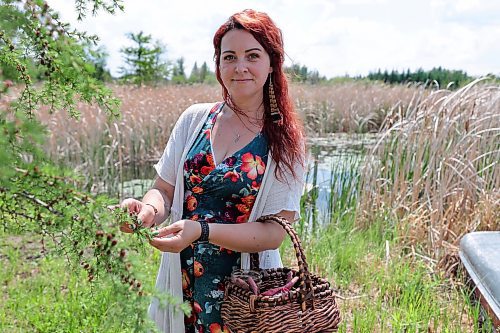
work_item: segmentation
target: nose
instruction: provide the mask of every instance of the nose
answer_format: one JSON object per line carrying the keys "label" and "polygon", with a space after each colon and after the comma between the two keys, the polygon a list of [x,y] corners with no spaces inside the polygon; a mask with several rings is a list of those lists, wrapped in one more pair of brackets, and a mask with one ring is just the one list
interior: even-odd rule
{"label": "nose", "polygon": [[243,73],[248,72],[248,69],[245,63],[246,62],[239,60],[241,61],[237,61],[235,65],[235,72],[238,73]]}

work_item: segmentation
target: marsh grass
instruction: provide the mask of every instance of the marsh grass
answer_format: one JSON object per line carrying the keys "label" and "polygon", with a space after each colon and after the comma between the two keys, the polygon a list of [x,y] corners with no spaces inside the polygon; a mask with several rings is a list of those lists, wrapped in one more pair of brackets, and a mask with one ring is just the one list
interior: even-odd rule
{"label": "marsh grass", "polygon": [[[310,271],[329,279],[338,295],[337,301],[343,317],[338,332],[491,332],[492,324],[488,319],[484,320],[478,305],[471,302],[468,295],[459,280],[451,280],[432,269],[426,259],[414,255],[401,244],[401,237],[394,221],[387,221],[385,216],[378,218],[366,228],[361,229],[356,226],[354,210],[335,223],[330,224],[314,237],[301,237],[305,249]],[[286,265],[296,266],[291,243],[288,239],[280,249]]]}
{"label": "marsh grass", "polygon": [[[460,235],[469,230],[498,228],[499,101],[498,88],[474,83],[455,92],[439,91],[431,93],[414,88],[407,102],[388,103],[380,114],[385,134],[375,148],[367,153],[360,169],[361,160],[345,158],[344,165],[332,162],[330,181],[319,183],[317,162],[312,164],[307,177],[309,185],[302,199],[302,218],[297,226],[301,235],[311,271],[329,278],[337,292],[343,318],[339,332],[491,332],[491,322],[482,320],[479,306],[471,302],[459,279],[451,281],[436,265],[444,252],[455,249]],[[217,93],[204,86],[181,88],[169,95],[162,89],[119,87],[123,96],[132,100],[119,123],[111,123],[101,114],[87,117],[82,109],[82,123],[72,122],[55,115],[45,121],[54,123],[50,145],[62,163],[68,163],[89,176],[82,181],[97,191],[106,190],[104,183],[109,180],[121,183],[125,177],[125,165],[133,162],[140,171],[144,161],[160,155],[171,127],[181,111],[196,100],[183,99],[175,94],[198,96],[199,101],[217,100]],[[4,284],[0,318],[0,331],[82,331],[97,332],[134,331],[135,318],[121,318],[119,311],[114,309],[127,300],[120,299],[110,285],[92,289],[76,271],[65,271],[62,258],[28,258],[29,249],[17,250],[4,245],[0,249],[0,279]],[[332,109],[331,93],[314,86],[302,102],[301,110],[314,122],[306,127],[320,135],[338,129],[340,120],[326,111]],[[158,260],[156,251],[143,255],[145,284],[153,286]],[[295,264],[290,242],[286,240],[281,249],[286,266]],[[315,199],[327,193],[326,215],[322,212]],[[359,90],[358,98],[369,97],[368,88],[350,87]],[[352,108],[344,116],[358,119],[353,128],[370,123],[351,116]],[[179,101],[175,106],[165,104],[168,99]],[[12,239],[13,235],[0,234],[2,240]],[[30,235],[19,236],[25,242]],[[331,117],[321,123],[321,116]],[[346,90],[337,99],[350,93]]]}
{"label": "marsh grass", "polygon": [[[115,96],[121,99],[121,120],[109,120],[104,111],[95,106],[79,105],[80,119],[69,119],[64,111],[52,113],[42,112],[41,121],[45,124],[50,135],[45,147],[52,159],[66,166],[70,166],[82,175],[81,187],[94,193],[106,193],[123,196],[121,185],[124,181],[141,178],[151,178],[151,164],[160,157],[172,129],[180,114],[189,106],[195,103],[221,101],[220,87],[207,85],[179,86],[170,85],[154,87],[112,86]],[[298,113],[305,120],[307,136],[321,136],[335,132],[360,133],[377,131],[388,113],[394,108],[409,105],[415,93],[423,89],[419,87],[391,86],[369,83],[347,83],[327,86],[292,85],[291,90]]]}
{"label": "marsh grass", "polygon": [[359,211],[360,225],[368,225],[375,212],[384,212],[397,218],[397,225],[407,230],[403,241],[422,254],[437,259],[445,258],[447,254],[456,252],[459,239],[467,232],[479,230],[498,230],[500,226],[500,169],[498,165],[500,158],[500,87],[482,84],[481,79],[476,81],[454,92],[440,90],[420,99],[405,111],[405,117],[393,117],[394,122],[385,128],[384,134],[371,153],[363,169]]}

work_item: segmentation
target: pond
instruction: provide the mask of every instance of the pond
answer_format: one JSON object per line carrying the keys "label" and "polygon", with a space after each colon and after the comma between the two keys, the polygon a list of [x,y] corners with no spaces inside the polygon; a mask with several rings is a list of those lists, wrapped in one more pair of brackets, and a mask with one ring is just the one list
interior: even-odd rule
{"label": "pond", "polygon": [[[301,213],[304,220],[309,227],[314,227],[315,224],[324,224],[329,222],[336,211],[349,208],[352,204],[356,197],[356,187],[359,177],[359,168],[367,151],[376,143],[377,136],[373,134],[333,134],[327,137],[315,138],[307,138],[308,154],[308,165],[305,180],[304,193]],[[152,184],[155,174],[152,163],[148,165],[136,166],[127,170],[127,180],[120,185],[120,197],[142,197]]]}

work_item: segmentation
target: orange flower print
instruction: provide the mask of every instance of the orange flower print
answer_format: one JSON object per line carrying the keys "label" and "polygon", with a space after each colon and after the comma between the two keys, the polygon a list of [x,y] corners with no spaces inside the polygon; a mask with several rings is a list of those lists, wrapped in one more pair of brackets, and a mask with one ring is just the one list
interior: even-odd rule
{"label": "orange flower print", "polygon": [[260,188],[260,186],[261,184],[255,181],[252,181],[251,186],[252,189],[255,190],[259,190]]}
{"label": "orange flower print", "polygon": [[184,290],[188,289],[190,282],[190,280],[187,271],[184,269],[182,269],[182,286],[183,290]]}
{"label": "orange flower print", "polygon": [[201,183],[202,179],[199,176],[195,175],[191,175],[190,178],[190,182],[193,184],[197,184]]}
{"label": "orange flower print", "polygon": [[255,196],[253,195],[247,195],[249,196],[242,197],[241,200],[248,208],[253,205],[253,204],[255,201]]}
{"label": "orange flower print", "polygon": [[197,200],[194,196],[190,195],[191,196],[188,196],[186,200],[187,208],[190,211],[194,211],[197,207]]}
{"label": "orange flower print", "polygon": [[230,178],[231,181],[233,182],[237,182],[240,177],[240,176],[237,172],[233,171],[227,171],[223,178],[225,179]]}
{"label": "orange flower print", "polygon": [[199,313],[202,312],[202,309],[200,305],[198,304],[200,303],[194,302],[193,301],[193,305],[192,307],[195,313]]}
{"label": "orange flower print", "polygon": [[230,333],[228,329],[225,325],[222,328],[219,323],[212,323],[209,327],[210,333]]}
{"label": "orange flower print", "polygon": [[237,207],[238,211],[244,214],[250,213],[249,212],[249,207],[247,205],[243,204],[236,204],[236,209]]}
{"label": "orange flower print", "polygon": [[201,277],[204,273],[204,268],[200,262],[196,261],[194,261],[194,273],[195,277]]}
{"label": "orange flower print", "polygon": [[215,168],[215,164],[213,159],[213,155],[211,154],[207,154],[206,157],[206,159],[210,166],[214,166]]}
{"label": "orange flower print", "polygon": [[214,168],[213,166],[203,166],[201,169],[201,173],[204,175],[208,175]]}
{"label": "orange flower print", "polygon": [[249,211],[248,214],[241,215],[236,218],[236,223],[246,223],[248,220],[250,213]]}
{"label": "orange flower print", "polygon": [[202,187],[196,186],[192,188],[192,192],[196,194],[200,194],[203,193],[204,189]]}
{"label": "orange flower print", "polygon": [[248,153],[244,153],[241,158],[242,162],[241,169],[242,171],[247,173],[247,177],[252,180],[256,180],[257,176],[263,174],[265,170],[265,164],[262,160],[261,157],[256,155],[254,159],[254,154]]}

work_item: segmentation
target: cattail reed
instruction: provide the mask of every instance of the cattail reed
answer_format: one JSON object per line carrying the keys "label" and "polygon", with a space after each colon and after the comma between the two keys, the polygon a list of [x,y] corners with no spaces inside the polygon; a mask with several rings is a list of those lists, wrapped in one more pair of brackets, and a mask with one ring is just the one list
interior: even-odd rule
{"label": "cattail reed", "polygon": [[486,84],[478,80],[454,92],[443,90],[436,91],[426,97],[420,96],[407,109],[403,110],[404,116],[395,115],[387,125],[383,136],[375,147],[362,171],[359,211],[362,223],[369,223],[374,211],[392,215],[406,234],[407,244],[437,259],[456,250],[460,237],[468,232],[478,230],[498,230],[500,226],[500,169],[498,164],[500,160],[500,87]]}
{"label": "cattail reed", "polygon": [[[112,86],[113,91],[122,101],[120,119],[108,119],[104,111],[95,106],[79,105],[80,120],[69,118],[65,112],[61,111],[51,114],[45,113],[41,114],[41,121],[47,125],[50,135],[46,148],[51,157],[60,163],[72,167],[83,175],[82,187],[95,192],[107,192],[111,194],[123,194],[122,184],[126,180],[140,178],[150,178],[154,175],[151,166],[161,155],[171,130],[182,111],[193,103],[217,101],[221,99],[220,87],[207,85],[179,86],[170,85],[154,87]],[[328,86],[292,85],[291,90],[299,114],[304,119],[308,136],[321,136],[335,132],[358,132],[377,131],[385,117],[395,105],[406,106],[419,88],[366,83],[346,83]]]}

